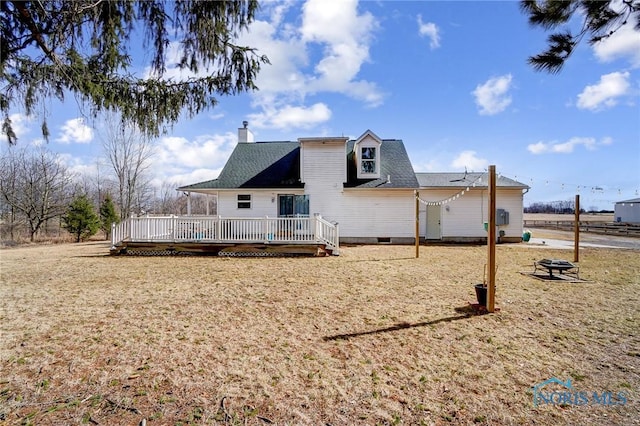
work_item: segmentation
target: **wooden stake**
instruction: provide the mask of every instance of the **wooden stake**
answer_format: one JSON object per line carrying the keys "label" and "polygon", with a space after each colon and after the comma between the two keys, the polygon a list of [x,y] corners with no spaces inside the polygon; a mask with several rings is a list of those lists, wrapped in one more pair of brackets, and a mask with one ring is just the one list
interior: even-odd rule
{"label": "wooden stake", "polygon": [[419,203],[419,191],[415,190],[417,191],[414,191],[415,199],[415,257],[419,259]]}
{"label": "wooden stake", "polygon": [[488,187],[489,191],[488,226],[487,236],[488,236],[487,244],[488,248],[488,260],[487,264],[488,270],[487,303],[486,307],[488,312],[493,313],[495,309],[495,288],[496,266],[495,252],[496,240],[496,180],[495,165],[489,165],[489,178]]}
{"label": "wooden stake", "polygon": [[574,262],[579,262],[579,227],[580,205],[580,198],[579,194],[576,194],[575,199],[575,208],[574,231]]}

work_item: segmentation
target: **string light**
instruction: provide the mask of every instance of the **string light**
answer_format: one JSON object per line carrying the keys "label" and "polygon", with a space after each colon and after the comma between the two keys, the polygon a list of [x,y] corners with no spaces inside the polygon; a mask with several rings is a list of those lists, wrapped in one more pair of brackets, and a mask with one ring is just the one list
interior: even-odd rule
{"label": "string light", "polygon": [[[543,179],[524,176],[518,174],[514,174],[515,181],[519,176],[524,181],[528,182],[528,185],[533,189],[537,189],[536,182],[547,187],[544,191],[548,191],[554,187],[559,187],[559,191],[566,191],[576,187],[576,193],[589,197],[582,201],[591,202],[615,203],[620,201],[620,198],[624,198],[625,194],[630,198],[637,197],[640,193],[640,187],[624,189],[620,187],[608,187],[602,184],[596,185],[589,185],[566,182],[560,182],[542,178]],[[611,197],[611,199],[604,199],[605,197],[596,199],[591,195],[602,195]]]}
{"label": "string light", "polygon": [[[466,193],[470,191],[470,187],[468,186],[456,194],[455,194],[446,199],[444,199],[437,201],[430,201],[424,200],[416,196],[416,199],[421,203],[428,206],[439,206],[448,204],[456,200],[462,196]],[[476,183],[480,183],[482,180],[482,175],[481,175],[471,183],[471,187],[476,187]]]}
{"label": "string light", "polygon": [[[629,194],[629,198],[640,196],[640,188],[631,188],[624,190],[621,188],[613,188],[602,185],[588,185],[554,181],[547,179],[535,179],[532,177],[518,175],[514,175],[514,181],[520,177],[521,181],[526,181],[531,188],[535,190],[536,182],[543,182],[547,191],[556,184],[563,192],[571,188],[575,188],[578,194],[589,197],[584,200],[584,202],[605,203],[617,203],[624,193]],[[448,204],[467,194],[473,188],[481,186],[486,172],[457,193],[446,198],[436,201],[429,201],[418,198],[421,203],[430,206],[440,206]],[[605,197],[599,198],[592,197],[595,195],[600,195]],[[499,178],[506,175],[501,173],[496,176]],[[607,193],[611,198],[615,197],[619,199],[607,199]]]}

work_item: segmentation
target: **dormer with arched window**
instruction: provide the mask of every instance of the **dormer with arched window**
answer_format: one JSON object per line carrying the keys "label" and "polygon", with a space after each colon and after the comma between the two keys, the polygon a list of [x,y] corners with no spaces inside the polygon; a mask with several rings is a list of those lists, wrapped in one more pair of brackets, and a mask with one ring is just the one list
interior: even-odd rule
{"label": "dormer with arched window", "polygon": [[382,140],[370,130],[368,130],[355,141],[353,150],[356,163],[357,177],[359,179],[375,179],[380,178],[381,154],[381,149]]}

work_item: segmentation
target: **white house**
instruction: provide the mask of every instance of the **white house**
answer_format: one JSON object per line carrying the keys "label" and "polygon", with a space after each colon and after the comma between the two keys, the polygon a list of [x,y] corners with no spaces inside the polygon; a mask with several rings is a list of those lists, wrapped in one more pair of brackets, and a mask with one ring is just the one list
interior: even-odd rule
{"label": "white house", "polygon": [[[246,125],[238,131],[238,143],[217,179],[180,187],[179,191],[217,196],[217,214],[222,217],[286,217],[321,215],[324,219],[339,224],[341,243],[411,243],[415,242],[416,204],[415,190],[420,189],[420,199],[439,201],[466,187],[467,182],[452,183],[455,175],[459,179],[463,174],[415,174],[402,140],[382,139],[369,130],[353,141],[345,137],[313,137],[284,142],[256,142]],[[487,238],[481,222],[486,221],[487,195],[485,179],[465,195],[454,202],[432,206],[422,205],[420,237],[430,240],[482,240]],[[527,186],[502,177],[498,182],[498,206],[508,213],[508,223],[500,227],[505,239],[520,240],[522,233],[522,195]],[[464,179],[475,178],[475,174]]]}
{"label": "white house", "polygon": [[[416,173],[420,188],[420,199],[424,201],[420,205],[420,234],[427,240],[437,240],[457,242],[483,241],[487,236],[488,210],[488,173],[466,173]],[[523,231],[523,196],[529,188],[529,186],[503,176],[498,176],[496,180],[496,234],[499,242],[521,242]]]}
{"label": "white house", "polygon": [[633,199],[623,201],[616,202],[614,208],[614,220],[617,222],[623,223],[640,224],[640,198]]}

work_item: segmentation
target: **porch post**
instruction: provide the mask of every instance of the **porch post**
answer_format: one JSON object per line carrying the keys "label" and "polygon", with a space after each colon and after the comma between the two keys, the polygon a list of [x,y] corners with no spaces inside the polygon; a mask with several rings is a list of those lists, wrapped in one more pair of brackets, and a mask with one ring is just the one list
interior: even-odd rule
{"label": "porch post", "polygon": [[172,227],[171,231],[172,235],[171,236],[173,241],[175,242],[176,240],[176,236],[177,220],[177,216],[173,215],[171,215],[171,219],[172,223],[171,227]]}
{"label": "porch post", "polygon": [[320,223],[318,219],[322,217],[319,213],[315,213],[313,217],[314,219],[314,240],[317,241],[319,240],[321,233]]}
{"label": "porch post", "polygon": [[268,240],[268,217],[269,216],[265,215],[262,221],[262,236],[264,241],[267,242]]}
{"label": "porch post", "polygon": [[191,193],[189,192],[187,192],[187,215],[190,216],[191,216]]}

